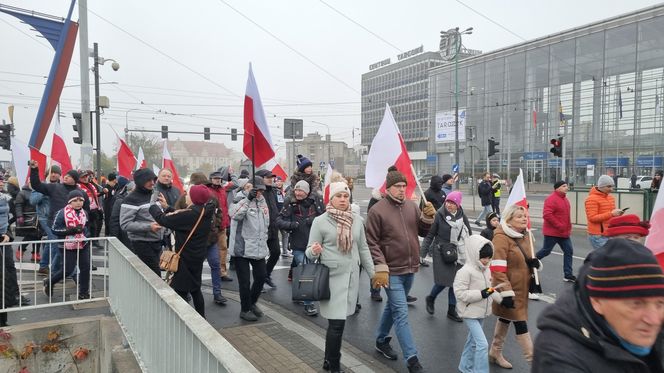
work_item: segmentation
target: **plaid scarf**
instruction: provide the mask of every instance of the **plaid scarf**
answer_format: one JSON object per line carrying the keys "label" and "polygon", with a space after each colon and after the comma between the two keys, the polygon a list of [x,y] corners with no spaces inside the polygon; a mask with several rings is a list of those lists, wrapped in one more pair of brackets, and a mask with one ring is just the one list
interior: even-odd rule
{"label": "plaid scarf", "polygon": [[327,204],[326,210],[331,217],[337,222],[337,245],[340,252],[345,254],[351,251],[353,244],[352,233],[353,215],[351,211],[343,211],[333,208],[331,204]]}

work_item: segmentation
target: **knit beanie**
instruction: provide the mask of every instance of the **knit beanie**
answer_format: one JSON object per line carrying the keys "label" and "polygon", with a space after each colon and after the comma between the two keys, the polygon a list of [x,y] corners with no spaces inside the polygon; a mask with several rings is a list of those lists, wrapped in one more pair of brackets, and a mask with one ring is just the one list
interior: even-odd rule
{"label": "knit beanie", "polygon": [[445,200],[446,202],[449,201],[454,203],[459,207],[461,206],[462,200],[462,193],[459,191],[454,191],[447,195],[447,196]]}
{"label": "knit beanie", "polygon": [[453,176],[449,174],[446,174],[442,175],[442,180],[443,184],[448,183],[446,182],[453,178]]}
{"label": "knit beanie", "polygon": [[400,182],[403,182],[407,184],[407,180],[404,174],[397,169],[396,166],[391,166],[388,168],[388,172],[386,178],[386,188],[389,188],[393,185]]}
{"label": "knit beanie", "polygon": [[312,166],[312,162],[307,158],[300,154],[298,154],[297,157],[297,168],[299,172],[304,172],[304,171],[307,167]]}
{"label": "knit beanie", "polygon": [[[62,175],[62,171],[60,166],[56,165],[52,165],[50,168],[50,172],[51,174],[55,174]],[[46,173],[46,175],[48,175],[49,171],[47,168]]]}
{"label": "knit beanie", "polygon": [[567,184],[568,183],[563,180],[559,180],[561,181],[557,181],[554,185],[554,190],[556,190],[560,187]]}
{"label": "knit beanie", "polygon": [[485,258],[492,258],[493,256],[493,249],[491,245],[487,243],[480,249],[479,253],[479,257],[480,259]]}
{"label": "knit beanie", "polygon": [[329,200],[330,199],[331,200],[335,195],[343,192],[348,193],[350,196],[350,190],[345,182],[334,182],[330,184]]}
{"label": "knit beanie", "polygon": [[69,192],[67,197],[68,203],[72,202],[72,200],[77,198],[81,198],[85,199],[85,194],[82,190],[78,189],[75,189]]}
{"label": "knit beanie", "polygon": [[598,188],[609,186],[614,186],[615,184],[613,178],[607,175],[601,175],[598,180],[597,185]]}
{"label": "knit beanie", "polygon": [[297,182],[294,188],[294,190],[301,190],[307,194],[307,196],[310,192],[310,187],[308,182],[304,180],[301,180]]}
{"label": "knit beanie", "polygon": [[589,296],[600,298],[636,298],[643,297],[664,296],[664,274],[660,265],[650,249],[635,241],[621,238],[609,239],[606,244],[599,250],[595,250],[588,264],[585,286]]}
{"label": "knit beanie", "polygon": [[129,181],[126,177],[122,176],[118,176],[117,179],[117,183],[118,189],[120,189],[126,186],[129,182]]}
{"label": "knit beanie", "polygon": [[608,222],[608,228],[604,231],[604,235],[610,237],[626,234],[637,234],[644,237],[648,235],[650,226],[649,221],[640,221],[640,218],[634,214],[629,214],[627,215],[618,216],[611,218]]}
{"label": "knit beanie", "polygon": [[72,169],[67,172],[66,175],[68,175],[73,179],[75,183],[78,183],[79,181],[79,173],[75,170]]}
{"label": "knit beanie", "polygon": [[117,179],[117,174],[113,172],[112,172],[107,175],[107,179],[108,181],[112,181]]}
{"label": "knit beanie", "polygon": [[200,184],[198,185],[194,185],[190,187],[188,193],[193,204],[198,205],[204,205],[208,201],[210,197],[209,190],[205,185]]}
{"label": "knit beanie", "polygon": [[248,170],[244,169],[242,170],[241,170],[239,178],[247,178],[249,177],[249,173]]}

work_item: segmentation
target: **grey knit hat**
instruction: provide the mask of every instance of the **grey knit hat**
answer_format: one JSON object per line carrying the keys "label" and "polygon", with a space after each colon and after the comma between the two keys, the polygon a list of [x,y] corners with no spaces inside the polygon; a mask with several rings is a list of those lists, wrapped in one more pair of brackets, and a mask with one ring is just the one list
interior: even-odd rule
{"label": "grey knit hat", "polygon": [[598,188],[609,186],[614,186],[615,184],[613,178],[607,175],[601,175],[598,180],[597,185]]}

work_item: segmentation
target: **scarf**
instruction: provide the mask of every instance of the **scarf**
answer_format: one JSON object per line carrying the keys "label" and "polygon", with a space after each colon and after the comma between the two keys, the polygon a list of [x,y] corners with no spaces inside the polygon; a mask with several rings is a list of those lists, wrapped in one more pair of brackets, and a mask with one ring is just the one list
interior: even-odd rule
{"label": "scarf", "polygon": [[337,227],[337,245],[340,252],[345,254],[351,251],[353,244],[352,233],[353,215],[351,211],[342,211],[335,208],[329,203],[326,208],[327,213],[335,220]]}
{"label": "scarf", "polygon": [[[77,211],[67,204],[64,209],[64,216],[65,224],[66,228],[74,228],[80,225],[84,227],[87,221],[86,214],[84,210],[79,210],[77,215]],[[78,233],[74,235],[66,235],[65,240],[64,247],[68,250],[75,250],[84,248],[85,243],[84,241],[86,237],[83,233]]]}
{"label": "scarf", "polygon": [[510,237],[515,239],[519,239],[524,237],[524,234],[519,232],[512,228],[512,227],[502,220],[501,219],[500,225],[502,228],[505,234]]}

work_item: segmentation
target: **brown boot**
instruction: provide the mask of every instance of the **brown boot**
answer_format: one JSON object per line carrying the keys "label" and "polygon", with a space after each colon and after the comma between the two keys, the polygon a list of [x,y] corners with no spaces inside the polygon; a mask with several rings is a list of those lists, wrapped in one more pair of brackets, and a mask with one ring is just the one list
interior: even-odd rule
{"label": "brown boot", "polygon": [[522,350],[524,357],[528,363],[532,362],[533,356],[533,344],[529,332],[517,335],[516,334],[516,339]]}
{"label": "brown boot", "polygon": [[[512,369],[512,364],[504,358],[502,353],[503,347],[507,333],[509,328],[509,324],[504,323],[498,320],[497,320],[493,338],[491,346],[489,352],[489,362],[496,364],[502,368],[508,369]],[[531,357],[532,355],[532,343],[531,345]]]}

